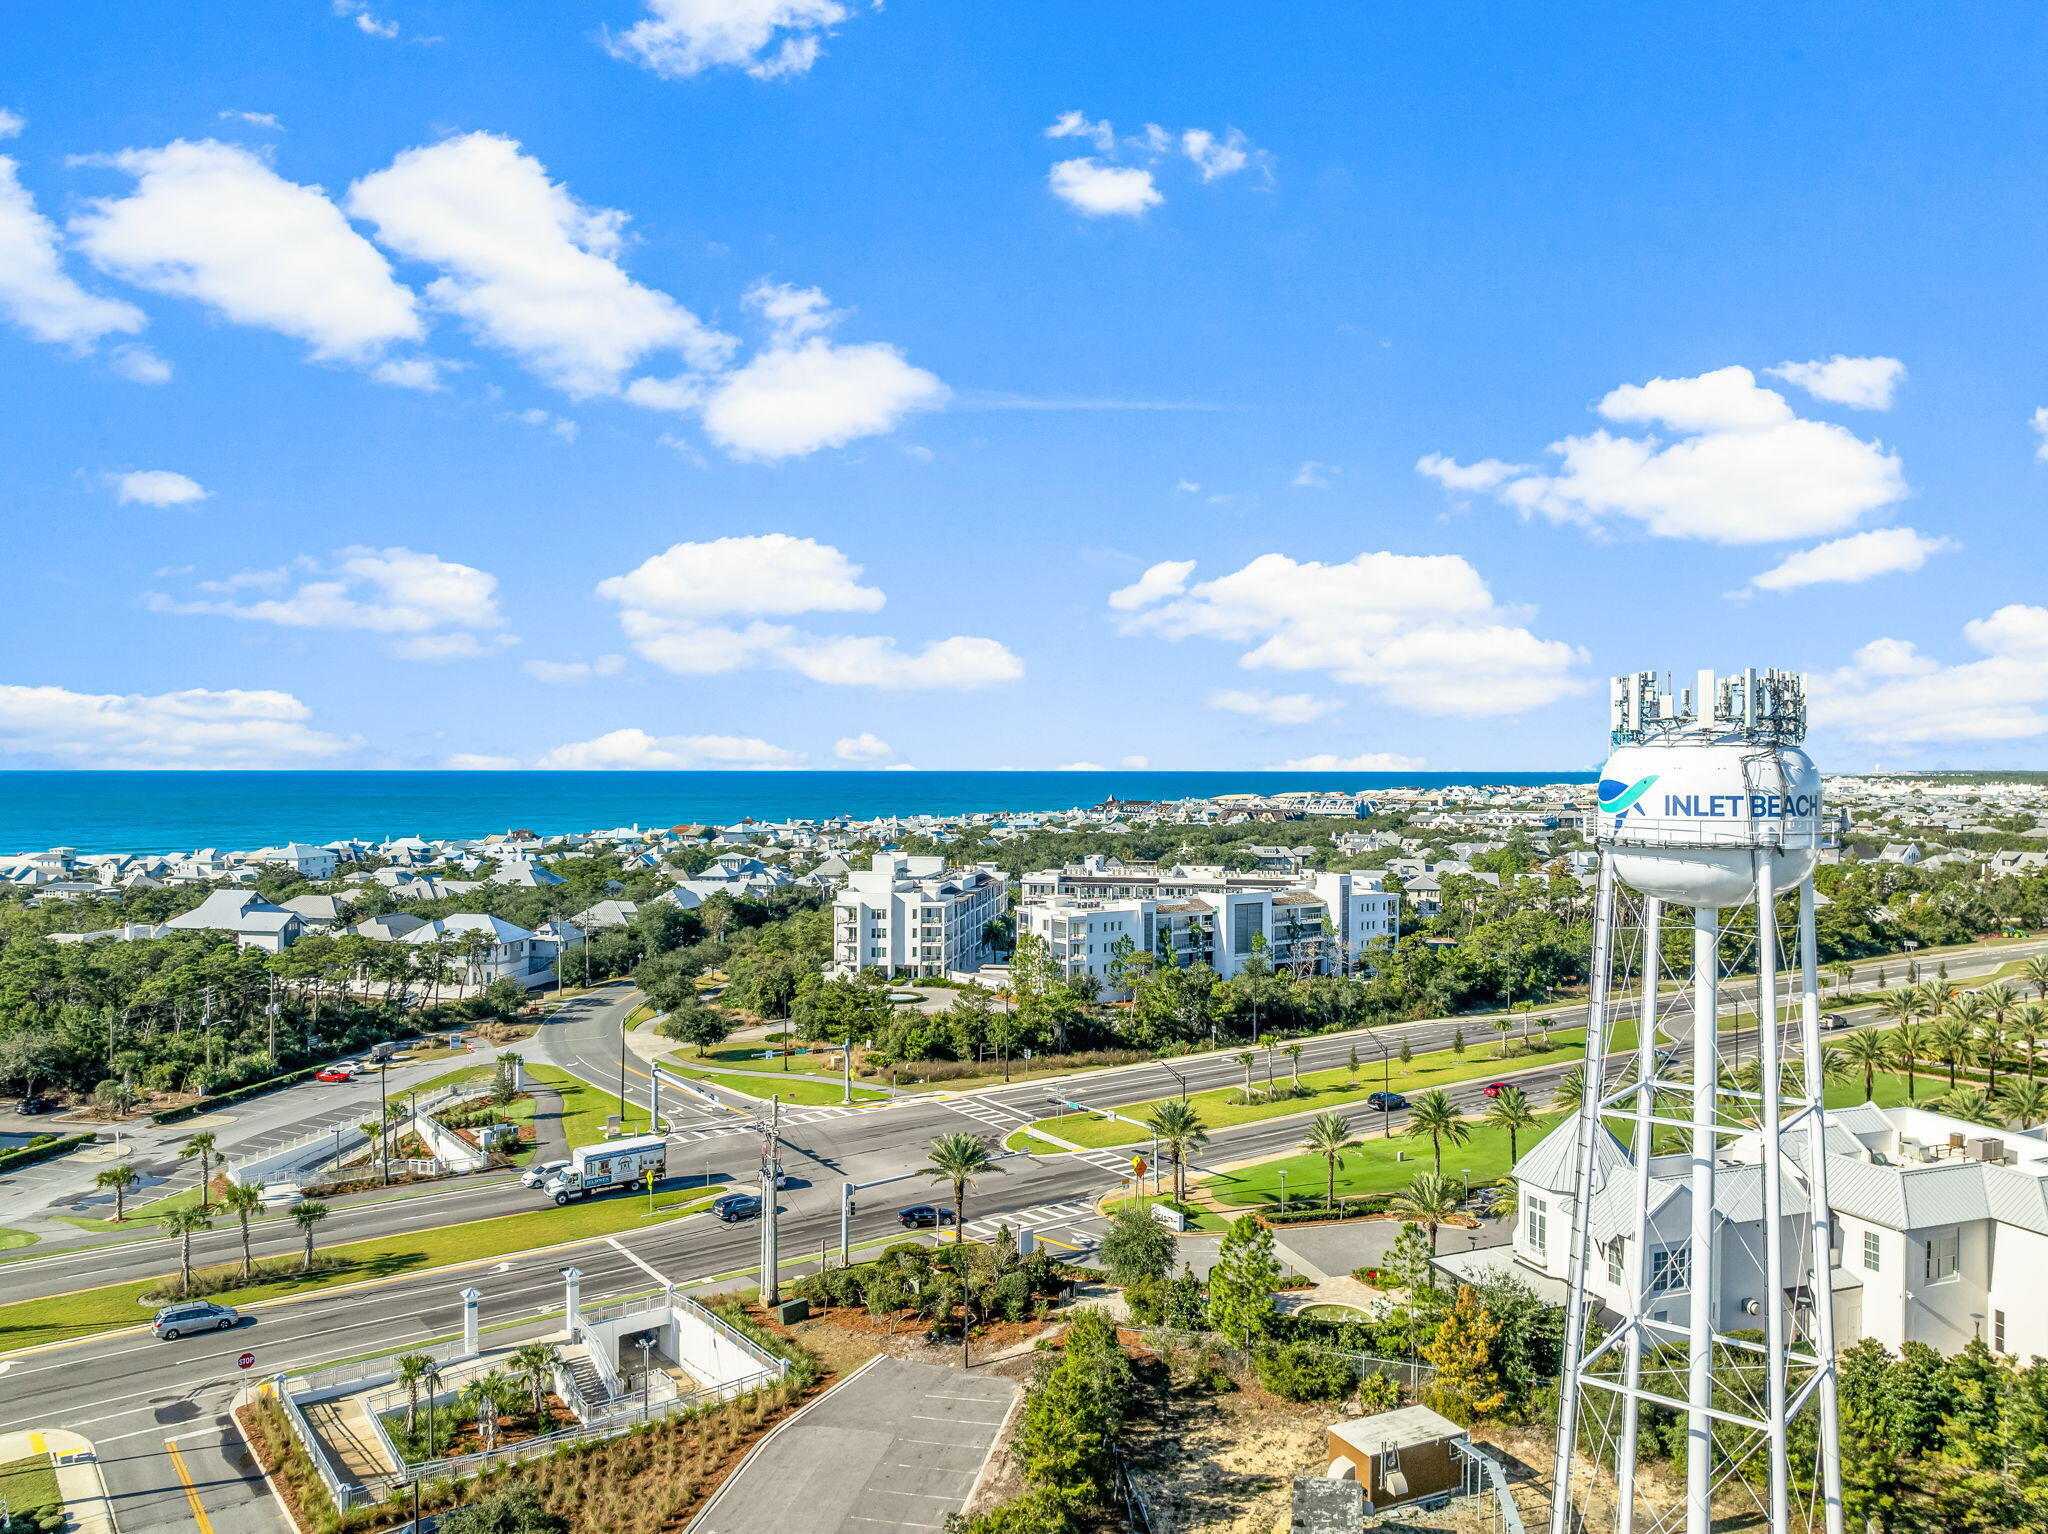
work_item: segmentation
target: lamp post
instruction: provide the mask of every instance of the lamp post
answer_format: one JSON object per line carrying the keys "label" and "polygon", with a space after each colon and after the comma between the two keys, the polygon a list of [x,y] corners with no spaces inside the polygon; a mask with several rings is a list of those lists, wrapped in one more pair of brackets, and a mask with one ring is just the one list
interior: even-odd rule
{"label": "lamp post", "polygon": [[1280,1194],[1282,1210],[1284,1214],[1288,1206],[1288,1201],[1286,1189],[1286,1172],[1284,1168],[1279,1170]]}

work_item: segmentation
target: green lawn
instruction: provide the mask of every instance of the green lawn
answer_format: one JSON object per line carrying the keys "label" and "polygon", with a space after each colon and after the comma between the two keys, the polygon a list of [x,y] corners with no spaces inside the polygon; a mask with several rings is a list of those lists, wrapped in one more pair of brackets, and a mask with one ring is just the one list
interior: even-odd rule
{"label": "green lawn", "polygon": [[[642,1228],[650,1217],[644,1195],[622,1195],[561,1207],[545,1204],[529,1212],[322,1248],[323,1255],[343,1261],[347,1266],[306,1277],[287,1276],[211,1297],[223,1304],[240,1305],[481,1259],[501,1257],[543,1246]],[[161,1277],[0,1306],[0,1353],[141,1324],[148,1320],[152,1309],[142,1301],[161,1284]],[[657,1218],[685,1214],[704,1208],[724,1190],[715,1186],[657,1193]]]}
{"label": "green lawn", "polygon": [[[1506,1060],[1498,1059],[1496,1047],[1469,1048],[1461,1058],[1447,1050],[1418,1055],[1407,1065],[1393,1068],[1390,1089],[1409,1094],[1476,1079],[1483,1080],[1534,1067],[1576,1062],[1583,1057],[1583,1036],[1580,1030],[1558,1030],[1549,1049],[1531,1048]],[[1363,1066],[1355,1077],[1345,1067],[1306,1074],[1300,1078],[1309,1095],[1265,1104],[1239,1105],[1231,1100],[1241,1088],[1225,1088],[1196,1093],[1189,1099],[1208,1129],[1226,1128],[1289,1114],[1332,1109],[1360,1102],[1384,1085],[1380,1072]],[[1036,1126],[1078,1144],[1099,1149],[1148,1141],[1149,1134],[1135,1126],[1085,1113],[1040,1120]],[[1119,1106],[1117,1112],[1140,1119],[1160,1098]],[[1254,1086],[1264,1085],[1263,1059],[1253,1067]],[[1290,1079],[1287,1070],[1276,1068],[1275,1081],[1284,1083]]]}
{"label": "green lawn", "polygon": [[61,1506],[62,1500],[50,1455],[43,1453],[0,1464],[0,1498],[12,1513],[19,1515],[34,1509],[54,1509]]}
{"label": "green lawn", "polygon": [[[525,1067],[527,1074],[544,1085],[555,1089],[562,1098],[562,1127],[572,1148],[601,1141],[607,1118],[622,1114],[619,1099],[566,1072],[550,1066],[529,1064]],[[622,1128],[631,1133],[631,1121],[621,1118]],[[644,1133],[644,1111],[634,1110],[642,1121],[641,1129]]]}
{"label": "green lawn", "polygon": [[[712,1048],[700,1056],[694,1048],[679,1052],[673,1058],[701,1068],[727,1068],[781,1073],[782,1066],[774,1051],[760,1041]],[[825,1051],[792,1053],[788,1060],[788,1072],[837,1077],[841,1076],[841,1067],[835,1063],[828,1064]]]}
{"label": "green lawn", "polygon": [[[1197,1207],[1188,1222],[1188,1229],[1198,1232],[1211,1233],[1224,1233],[1229,1229],[1230,1221],[1214,1211]],[[1112,1212],[1128,1206],[1145,1208],[1159,1201],[1160,1195],[1148,1194],[1135,1198],[1114,1199],[1107,1201],[1104,1207]],[[1167,1180],[1171,1184],[1171,1173]]]}
{"label": "green lawn", "polygon": [[1066,1152],[1066,1147],[1058,1145],[1033,1134],[1028,1130],[1020,1129],[1011,1133],[1003,1142],[1004,1150],[1019,1151],[1035,1154],[1060,1154]]}
{"label": "green lawn", "polygon": [[[775,1094],[785,1103],[807,1106],[839,1105],[845,1100],[840,1080],[809,1077],[793,1072],[787,1076],[745,1075],[704,1069],[695,1063],[694,1057],[678,1053],[667,1057],[664,1064],[679,1074],[711,1083],[730,1091],[764,1100]],[[887,1094],[854,1087],[854,1102],[884,1101]]]}
{"label": "green lawn", "polygon": [[40,1238],[32,1232],[14,1228],[0,1227],[0,1251],[29,1246],[38,1242]]}
{"label": "green lawn", "polygon": [[[1279,1203],[1281,1171],[1285,1172],[1290,1203],[1321,1202],[1326,1191],[1327,1165],[1319,1156],[1295,1155],[1208,1177],[1199,1184],[1225,1204],[1239,1207]],[[1391,1192],[1406,1187],[1417,1173],[1432,1170],[1430,1142],[1397,1134],[1392,1140],[1373,1138],[1344,1156],[1335,1184],[1338,1197]],[[1472,1122],[1470,1139],[1463,1145],[1445,1145],[1442,1167],[1453,1178],[1465,1170],[1473,1183],[1504,1177],[1510,1164],[1507,1133]],[[1520,1133],[1517,1152],[1524,1154],[1565,1116],[1545,1113],[1537,1127]]]}

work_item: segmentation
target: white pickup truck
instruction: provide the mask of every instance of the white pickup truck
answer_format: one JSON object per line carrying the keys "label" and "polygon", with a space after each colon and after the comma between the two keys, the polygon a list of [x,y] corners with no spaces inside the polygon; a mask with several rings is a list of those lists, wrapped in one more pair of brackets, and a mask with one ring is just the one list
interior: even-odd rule
{"label": "white pickup truck", "polygon": [[651,1169],[657,1181],[667,1178],[669,1142],[664,1136],[647,1135],[573,1149],[568,1163],[541,1183],[541,1191],[550,1196],[556,1205],[565,1205],[573,1199],[640,1186]]}

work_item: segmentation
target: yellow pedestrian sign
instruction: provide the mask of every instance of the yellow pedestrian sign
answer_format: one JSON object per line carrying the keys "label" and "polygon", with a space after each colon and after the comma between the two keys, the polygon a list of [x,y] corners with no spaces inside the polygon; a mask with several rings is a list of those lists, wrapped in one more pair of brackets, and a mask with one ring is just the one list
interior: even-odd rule
{"label": "yellow pedestrian sign", "polygon": [[1147,1163],[1142,1156],[1134,1156],[1131,1163],[1133,1174],[1136,1178],[1142,1179],[1148,1171]]}

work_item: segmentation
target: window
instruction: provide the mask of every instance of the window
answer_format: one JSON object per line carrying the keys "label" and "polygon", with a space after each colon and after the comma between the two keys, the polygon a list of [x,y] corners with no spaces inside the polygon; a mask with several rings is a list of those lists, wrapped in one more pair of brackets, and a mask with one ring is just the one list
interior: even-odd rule
{"label": "window", "polygon": [[1927,1282],[1936,1282],[1956,1278],[1959,1270],[1959,1230],[1955,1226],[1930,1234],[1926,1246],[1924,1277]]}
{"label": "window", "polygon": [[1994,1310],[1992,1314],[1992,1350],[2002,1354],[2007,1352],[2006,1313],[2002,1310]]}
{"label": "window", "polygon": [[1606,1267],[1608,1283],[1619,1286],[1623,1281],[1622,1244],[1618,1238],[1607,1247],[1606,1260]]}
{"label": "window", "polygon": [[1659,1293],[1690,1288],[1690,1252],[1686,1250],[1664,1250],[1651,1253],[1651,1293]]}
{"label": "window", "polygon": [[1547,1201],[1531,1194],[1526,1202],[1525,1238],[1531,1249],[1539,1255],[1544,1254],[1547,1246],[1547,1222],[1548,1212]]}
{"label": "window", "polygon": [[1874,1272],[1880,1270],[1881,1240],[1877,1231],[1867,1231],[1863,1233],[1862,1250],[1862,1265],[1865,1270]]}

